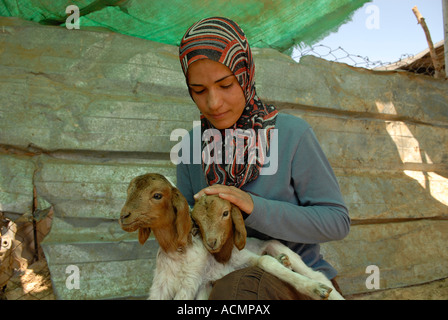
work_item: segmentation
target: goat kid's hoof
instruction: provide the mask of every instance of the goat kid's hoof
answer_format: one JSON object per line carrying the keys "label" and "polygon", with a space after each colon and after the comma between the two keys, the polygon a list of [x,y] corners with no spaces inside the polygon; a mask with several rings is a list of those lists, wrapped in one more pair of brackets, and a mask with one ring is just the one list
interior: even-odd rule
{"label": "goat kid's hoof", "polygon": [[287,255],[282,253],[277,258],[277,259],[282,265],[291,270],[292,270],[292,265],[290,261],[288,256]]}
{"label": "goat kid's hoof", "polygon": [[318,295],[322,300],[326,300],[328,299],[330,294],[333,289],[323,284],[319,284],[317,288],[314,289],[314,293]]}

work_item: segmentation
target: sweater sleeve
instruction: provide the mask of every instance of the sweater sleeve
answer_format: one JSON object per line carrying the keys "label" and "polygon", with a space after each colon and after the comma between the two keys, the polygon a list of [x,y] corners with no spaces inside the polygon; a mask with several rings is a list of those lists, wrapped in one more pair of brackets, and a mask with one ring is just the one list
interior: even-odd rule
{"label": "sweater sleeve", "polygon": [[[339,185],[332,169],[320,146],[316,137],[311,128],[305,131],[297,145],[296,151],[292,153],[292,159],[286,159],[291,162],[290,173],[283,178],[291,181],[283,181],[288,188],[293,188],[296,203],[269,199],[251,193],[254,203],[254,209],[245,222],[247,226],[274,238],[299,243],[319,243],[342,239],[348,234],[350,226],[350,219],[340,191]],[[282,188],[282,186],[270,186],[274,188]]]}

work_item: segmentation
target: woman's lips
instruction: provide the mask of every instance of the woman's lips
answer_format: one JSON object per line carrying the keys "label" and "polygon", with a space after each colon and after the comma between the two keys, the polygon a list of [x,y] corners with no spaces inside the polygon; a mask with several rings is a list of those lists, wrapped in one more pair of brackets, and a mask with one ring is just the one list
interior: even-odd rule
{"label": "woman's lips", "polygon": [[228,112],[222,112],[224,113],[215,114],[211,114],[209,115],[212,119],[217,120],[219,120],[225,118],[225,117],[227,113]]}

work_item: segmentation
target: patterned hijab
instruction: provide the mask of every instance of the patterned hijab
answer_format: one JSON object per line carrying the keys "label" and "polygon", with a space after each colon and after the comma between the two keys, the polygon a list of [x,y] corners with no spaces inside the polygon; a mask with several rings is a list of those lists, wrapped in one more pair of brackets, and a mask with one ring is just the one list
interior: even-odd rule
{"label": "patterned hijab", "polygon": [[[224,64],[233,72],[243,90],[245,96],[246,104],[242,114],[237,122],[230,128],[239,133],[245,132],[240,137],[245,136],[244,150],[240,150],[244,155],[244,161],[236,161],[235,147],[233,154],[225,154],[225,145],[230,143],[233,147],[242,145],[236,143],[235,138],[225,140],[225,130],[220,130],[221,138],[202,142],[202,150],[218,150],[210,145],[217,141],[222,141],[222,163],[209,163],[201,162],[208,185],[219,184],[234,186],[239,188],[257,178],[263,165],[265,154],[258,148],[258,156],[254,157],[253,147],[260,147],[264,142],[269,148],[269,131],[275,127],[276,117],[278,112],[274,106],[263,104],[257,96],[255,88],[254,73],[255,68],[249,44],[242,29],[233,21],[223,17],[213,17],[198,21],[189,28],[182,39],[179,49],[180,62],[185,76],[190,65],[194,62],[201,59],[209,59]],[[211,123],[201,114],[201,134],[208,129],[215,129]],[[254,139],[248,139],[248,132],[256,133]],[[265,133],[260,140],[258,134]],[[223,161],[226,159],[233,159],[230,161]],[[257,131],[262,128],[265,131]]]}

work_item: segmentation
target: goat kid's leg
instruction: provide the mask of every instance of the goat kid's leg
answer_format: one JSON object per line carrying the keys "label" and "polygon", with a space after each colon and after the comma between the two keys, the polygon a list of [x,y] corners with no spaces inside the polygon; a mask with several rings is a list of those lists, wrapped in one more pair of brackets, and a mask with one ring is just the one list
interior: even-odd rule
{"label": "goat kid's leg", "polygon": [[288,256],[287,255],[282,253],[276,258],[283,266],[291,270],[292,270],[292,265],[290,261]]}
{"label": "goat kid's leg", "polygon": [[299,255],[291,250],[290,248],[284,245],[280,242],[275,240],[271,240],[266,243],[264,250],[267,254],[281,258],[286,259],[284,256],[286,256],[289,262],[290,266],[286,266],[290,269],[304,276],[322,283],[331,288],[332,290],[328,298],[330,300],[345,300],[334,287],[329,279],[322,273],[314,270],[305,264]]}
{"label": "goat kid's leg", "polygon": [[272,256],[277,257],[287,256],[292,269],[294,271],[312,279],[322,282],[328,285],[332,282],[326,278],[321,272],[315,271],[306,265],[298,254],[292,251],[290,248],[275,240],[271,240],[266,243],[264,250],[266,253]]}
{"label": "goat kid's leg", "polygon": [[[327,278],[323,279],[314,273],[317,273],[306,265],[298,254],[292,251],[291,249],[280,242],[275,240],[270,240],[272,241],[267,241],[264,248],[264,252],[269,255],[274,257],[278,257],[287,256],[292,269],[294,271],[310,278],[320,281]],[[320,272],[319,274],[323,276]]]}
{"label": "goat kid's leg", "polygon": [[327,299],[332,288],[293,271],[286,267],[271,255],[265,255],[261,256],[249,250],[243,249],[235,254],[232,258],[237,262],[245,261],[245,265],[256,266],[290,284],[300,292],[309,296],[317,300],[322,299]]}
{"label": "goat kid's leg", "polygon": [[319,300],[328,298],[332,289],[328,286],[319,282],[302,275],[291,270],[278,263],[278,261],[273,257],[269,255],[263,255],[258,260],[258,266],[267,272],[290,284],[297,290],[302,293],[307,295],[314,299]]}

